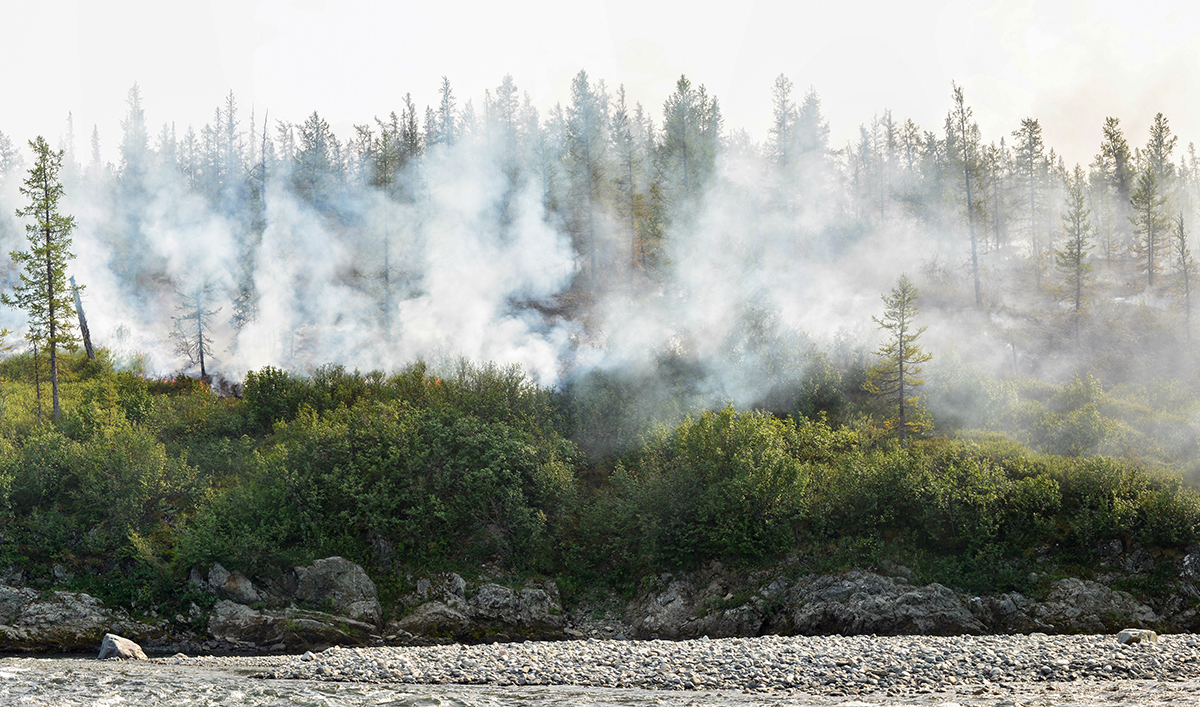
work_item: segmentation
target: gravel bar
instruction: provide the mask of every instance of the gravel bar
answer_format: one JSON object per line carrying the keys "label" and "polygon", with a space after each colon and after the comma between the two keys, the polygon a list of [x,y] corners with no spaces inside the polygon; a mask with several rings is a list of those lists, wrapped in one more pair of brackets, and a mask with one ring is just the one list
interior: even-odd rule
{"label": "gravel bar", "polygon": [[[1200,639],[1190,634],[1165,636],[1156,643],[1122,645],[1112,636],[1033,636],[884,637],[768,637],[680,641],[631,641],[599,640],[415,647],[334,648],[301,656],[270,656],[253,660],[267,669],[260,677],[270,678],[383,683],[488,685],[556,685],[663,690],[785,691],[854,694],[880,692],[911,693],[994,685],[1138,680],[1168,682],[1200,679]],[[173,658],[180,661],[214,660]]]}

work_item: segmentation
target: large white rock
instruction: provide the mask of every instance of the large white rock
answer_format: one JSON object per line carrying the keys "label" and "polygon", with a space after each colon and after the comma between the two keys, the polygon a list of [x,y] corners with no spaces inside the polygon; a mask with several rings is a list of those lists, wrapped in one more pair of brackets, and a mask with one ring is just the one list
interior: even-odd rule
{"label": "large white rock", "polygon": [[114,634],[109,633],[104,636],[98,658],[102,660],[108,659],[123,660],[148,660],[147,656],[139,645],[133,641]]}
{"label": "large white rock", "polygon": [[1120,644],[1155,643],[1159,642],[1159,637],[1155,631],[1144,629],[1127,628],[1120,631],[1117,636],[1117,639]]}

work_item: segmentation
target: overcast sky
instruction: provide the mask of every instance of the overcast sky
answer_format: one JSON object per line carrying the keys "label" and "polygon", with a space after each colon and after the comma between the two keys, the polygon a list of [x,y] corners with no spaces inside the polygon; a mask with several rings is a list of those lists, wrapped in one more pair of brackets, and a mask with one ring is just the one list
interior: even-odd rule
{"label": "overcast sky", "polygon": [[411,92],[420,109],[435,102],[441,76],[448,76],[460,102],[481,107],[483,94],[509,72],[541,111],[569,98],[570,79],[581,69],[615,89],[620,83],[656,117],[681,72],[720,99],[728,128],[745,128],[757,142],[765,139],[771,112],[771,85],[780,72],[792,79],[800,93],[811,84],[822,98],[836,148],[853,138],[859,125],[884,109],[938,132],[950,103],[951,81],[961,85],[988,142],[1010,134],[1026,116],[1040,119],[1048,145],[1085,166],[1097,151],[1104,116],[1120,117],[1131,145],[1142,146],[1153,114],[1163,111],[1180,140],[1180,150],[1200,138],[1200,2],[980,0],[847,3],[762,1],[744,7],[649,0],[578,0],[574,2],[388,2],[364,0],[90,0],[0,0],[0,131],[22,142],[40,133],[55,141],[64,134],[68,111],[74,112],[78,150],[83,154],[93,125],[98,126],[106,158],[114,160],[127,91],[137,81],[152,129],[172,120],[180,131],[205,124],[231,89],[243,111],[298,122],[317,109],[344,138],[353,126],[400,109],[405,92]]}

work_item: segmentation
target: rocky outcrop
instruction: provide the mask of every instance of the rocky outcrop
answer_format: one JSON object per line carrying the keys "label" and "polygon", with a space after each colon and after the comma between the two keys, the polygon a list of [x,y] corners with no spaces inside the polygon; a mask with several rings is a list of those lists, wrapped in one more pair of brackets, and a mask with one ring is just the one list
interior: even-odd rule
{"label": "rocky outcrop", "polygon": [[336,556],[317,560],[311,566],[294,568],[296,580],[295,598],[303,605],[360,621],[378,625],[382,614],[376,587],[360,566],[343,558]]}
{"label": "rocky outcrop", "polygon": [[986,629],[952,590],[938,583],[913,588],[903,578],[890,578],[866,572],[852,571],[841,575],[808,577],[799,580],[784,596],[782,609],[771,622],[770,628],[773,633],[812,635],[842,634],[913,635],[943,635],[982,634]]}
{"label": "rocky outcrop", "polygon": [[377,638],[375,625],[328,613],[292,608],[281,610],[256,609],[228,600],[221,600],[216,603],[209,618],[208,630],[213,639],[239,648],[263,650],[284,650],[321,649],[333,645],[366,644]]}
{"label": "rocky outcrop", "polygon": [[[628,603],[613,594],[589,610],[576,605],[568,621],[556,583],[545,579],[509,584],[494,576],[471,582],[454,573],[407,579],[412,591],[387,608],[392,619],[386,623],[374,584],[360,566],[339,557],[326,558],[272,577],[248,577],[217,564],[192,570],[192,588],[212,592],[215,603],[207,612],[196,605],[171,618],[159,618],[151,606],[153,626],[137,622],[86,594],[38,590],[0,584],[0,651],[94,651],[106,634],[121,634],[158,649],[288,651],[342,645],[549,640],[578,637],[691,639],[784,634],[946,635],[992,633],[1113,633],[1127,626],[1168,631],[1200,627],[1196,605],[1200,595],[1200,545],[1178,559],[1176,589],[1150,606],[1096,581],[1066,578],[1041,587],[1048,593],[1039,600],[1014,592],[991,596],[968,596],[936,583],[917,585],[904,567],[886,566],[881,573],[855,570],[832,575],[789,576],[784,566],[747,573],[731,572],[715,561],[699,572],[661,575],[643,581],[644,589]],[[1141,568],[1165,561],[1112,545],[1108,562]]]}
{"label": "rocky outcrop", "polygon": [[1031,616],[1041,623],[1046,624],[1046,633],[1098,633],[1115,632],[1128,625],[1142,626],[1153,625],[1159,621],[1158,617],[1150,607],[1137,601],[1127,592],[1113,590],[1096,582],[1071,578],[1054,581],[1049,593],[1043,601],[1032,607]]}
{"label": "rocky outcrop", "polygon": [[954,592],[938,583],[914,588],[903,579],[856,571],[837,575],[803,577],[793,582],[779,576],[754,590],[710,570],[702,587],[691,577],[660,576],[658,587],[642,592],[630,605],[625,615],[638,638],[678,638],[749,636],[770,633],[793,635],[862,634],[895,635],[948,635],[985,633],[985,629]]}
{"label": "rocky outcrop", "polygon": [[107,608],[97,599],[87,594],[57,591],[39,592],[31,588],[0,585],[0,651],[53,652],[93,651],[100,645],[105,634],[118,632],[136,636],[141,640],[155,637],[161,632],[150,626],[133,621],[121,611]]}
{"label": "rocky outcrop", "polygon": [[471,586],[459,574],[452,573],[440,577],[419,579],[416,583],[416,591],[402,599],[402,608],[408,612],[387,627],[389,634],[411,634],[415,639],[448,638],[471,640],[559,639],[565,637],[566,624],[557,587],[553,581],[535,582],[516,589],[489,582]]}
{"label": "rocky outcrop", "polygon": [[207,576],[207,585],[219,596],[241,604],[252,605],[263,601],[263,597],[258,591],[250,580],[238,571],[230,572],[216,562],[210,569]]}
{"label": "rocky outcrop", "polygon": [[793,580],[763,573],[740,579],[715,567],[685,576],[660,575],[628,605],[625,618],[637,638],[683,639],[700,637],[752,636],[767,633],[789,635],[944,635],[1041,632],[1049,634],[1114,633],[1125,626],[1163,626],[1162,618],[1151,607],[1122,592],[1092,581],[1070,578],[1053,581],[1045,598],[1038,602],[1015,592],[992,596],[966,596],[938,583],[914,587],[904,576],[890,577],[858,570],[834,575],[812,575]]}
{"label": "rocky outcrop", "polygon": [[467,614],[440,601],[429,601],[419,606],[410,613],[388,627],[389,633],[394,634],[401,631],[415,636],[434,637],[448,636],[453,637],[468,635],[471,631],[471,620]]}
{"label": "rocky outcrop", "polygon": [[111,633],[104,636],[98,656],[100,660],[112,659],[117,660],[148,660],[147,656],[136,642]]}

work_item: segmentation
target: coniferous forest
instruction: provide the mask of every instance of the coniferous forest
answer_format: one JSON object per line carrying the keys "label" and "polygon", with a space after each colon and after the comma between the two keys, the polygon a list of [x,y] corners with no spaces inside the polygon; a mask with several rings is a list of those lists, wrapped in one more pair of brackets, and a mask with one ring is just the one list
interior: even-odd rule
{"label": "coniferous forest", "polygon": [[[961,87],[947,87],[945,124],[923,126],[881,109],[847,145],[832,145],[818,94],[780,76],[762,100],[774,121],[764,143],[723,121],[719,98],[683,76],[661,106],[629,105],[624,90],[579,72],[568,102],[540,115],[509,75],[482,97],[460,97],[444,77],[435,107],[403,100],[339,137],[317,111],[304,118],[247,110],[230,93],[203,127],[149,124],[150,99],[131,87],[120,134],[80,136],[70,120],[39,154],[33,137],[0,135],[0,243],[13,254],[4,285],[8,329],[0,378],[0,569],[37,585],[75,587],[124,604],[172,601],[192,567],[212,562],[258,574],[336,553],[363,564],[386,592],[401,592],[405,568],[469,570],[482,564],[558,576],[568,592],[599,578],[627,590],[644,574],[718,560],[740,567],[790,560],[803,572],[902,562],[921,578],[975,591],[1039,591],[1034,561],[1085,573],[1114,538],[1170,557],[1200,539],[1200,401],[1191,317],[1197,272],[1190,245],[1200,200],[1200,162],[1157,113],[1148,135],[1126,135],[1118,116],[1095,126],[1096,155],[1088,165],[1065,164],[1032,116],[1002,135],[982,135]],[[39,156],[57,159],[58,213],[72,219],[58,282],[34,288],[23,266],[53,230],[30,203]],[[1124,588],[1152,592],[1169,578],[1153,575]],[[102,139],[118,145],[119,163],[103,160]]]}

